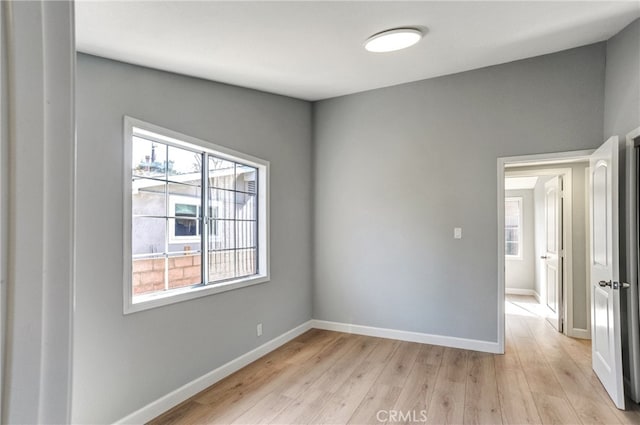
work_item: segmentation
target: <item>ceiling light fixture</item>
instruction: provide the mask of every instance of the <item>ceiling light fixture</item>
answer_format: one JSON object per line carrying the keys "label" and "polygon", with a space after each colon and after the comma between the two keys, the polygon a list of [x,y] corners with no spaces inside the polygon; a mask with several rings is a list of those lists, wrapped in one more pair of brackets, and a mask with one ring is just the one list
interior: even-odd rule
{"label": "ceiling light fixture", "polygon": [[375,34],[368,38],[364,45],[365,49],[370,52],[389,52],[407,48],[419,42],[423,35],[422,31],[414,28],[395,28]]}

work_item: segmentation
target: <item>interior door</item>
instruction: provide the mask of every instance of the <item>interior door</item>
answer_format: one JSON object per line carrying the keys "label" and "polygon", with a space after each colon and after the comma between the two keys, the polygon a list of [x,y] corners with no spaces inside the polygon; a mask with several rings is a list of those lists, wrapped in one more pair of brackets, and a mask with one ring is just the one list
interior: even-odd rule
{"label": "interior door", "polygon": [[562,237],[562,177],[556,176],[545,183],[545,254],[541,257],[544,262],[544,271],[546,291],[545,304],[548,310],[547,315],[547,319],[557,331],[562,332],[562,258],[563,254]]}
{"label": "interior door", "polygon": [[591,156],[589,174],[591,239],[590,246],[592,345],[592,367],[617,407],[623,410],[625,405],[624,395],[621,347],[620,299],[618,237],[618,137],[613,137],[608,140]]}

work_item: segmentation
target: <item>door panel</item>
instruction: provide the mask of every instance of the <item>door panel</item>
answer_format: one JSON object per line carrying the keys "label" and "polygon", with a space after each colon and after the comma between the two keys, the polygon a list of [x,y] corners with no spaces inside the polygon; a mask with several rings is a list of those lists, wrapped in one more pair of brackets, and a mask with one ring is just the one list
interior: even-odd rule
{"label": "door panel", "polygon": [[546,250],[542,260],[544,260],[546,295],[545,303],[548,310],[547,315],[547,319],[557,331],[562,332],[562,225],[562,178],[558,175],[545,183],[545,244]]}
{"label": "door panel", "polygon": [[594,264],[603,267],[607,267],[608,263],[608,240],[610,239],[609,230],[607,224],[607,206],[609,203],[607,197],[607,163],[604,161],[599,161],[595,166],[592,179],[593,185],[592,189],[593,203],[593,220],[592,224],[593,234],[593,258]]}
{"label": "door panel", "polygon": [[547,307],[557,314],[558,310],[557,290],[558,286],[557,276],[558,272],[557,268],[556,268],[549,264],[549,261],[547,261],[546,269],[547,283]]}
{"label": "door panel", "polygon": [[591,157],[589,174],[591,234],[590,246],[592,341],[592,367],[617,407],[623,410],[625,405],[623,383],[621,346],[620,299],[618,260],[618,137],[611,137]]}

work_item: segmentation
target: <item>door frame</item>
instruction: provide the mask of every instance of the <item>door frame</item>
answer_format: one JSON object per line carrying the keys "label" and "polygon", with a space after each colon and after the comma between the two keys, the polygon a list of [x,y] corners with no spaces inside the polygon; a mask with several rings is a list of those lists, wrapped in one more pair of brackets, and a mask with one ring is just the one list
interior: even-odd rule
{"label": "door frame", "polygon": [[626,135],[626,143],[621,143],[621,150],[625,151],[626,157],[626,173],[625,177],[626,191],[626,199],[625,220],[627,228],[626,242],[626,277],[631,285],[628,307],[628,326],[636,328],[628,333],[629,337],[628,343],[629,349],[630,365],[629,377],[624,377],[625,388],[630,398],[637,402],[640,401],[640,358],[639,314],[638,307],[639,303],[638,284],[639,270],[637,269],[639,254],[637,248],[637,212],[638,205],[636,179],[637,168],[640,164],[636,164],[635,151],[635,142],[640,139],[640,126]]}
{"label": "door frame", "polygon": [[26,2],[2,2],[3,52],[4,117],[7,122],[2,135],[6,138],[5,159],[12,167],[1,172],[9,181],[2,183],[3,198],[9,207],[3,225],[8,226],[4,256],[6,277],[4,326],[2,423],[71,423],[73,355],[73,334],[75,302],[76,155],[75,88],[76,57],[74,23],[74,3],[37,0]]}
{"label": "door frame", "polygon": [[[504,235],[504,224],[505,220],[504,213],[505,184],[504,179],[507,172],[505,169],[508,165],[558,165],[576,162],[587,161],[594,150],[582,150],[576,151],[536,154],[506,157],[497,157],[497,251],[498,303],[497,331],[499,352],[504,354],[505,340],[505,258]],[[564,328],[569,329],[569,324],[565,317],[565,324]],[[569,284],[565,284],[562,292],[564,293],[565,289]],[[568,297],[566,294],[562,294],[566,300]],[[566,314],[566,307],[563,314]]]}

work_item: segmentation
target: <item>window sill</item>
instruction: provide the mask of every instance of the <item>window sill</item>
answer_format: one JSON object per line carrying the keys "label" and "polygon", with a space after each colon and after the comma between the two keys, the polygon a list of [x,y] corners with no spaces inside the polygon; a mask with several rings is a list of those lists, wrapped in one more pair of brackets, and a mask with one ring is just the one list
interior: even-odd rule
{"label": "window sill", "polygon": [[133,297],[133,302],[124,304],[124,313],[125,315],[137,312],[207,296],[268,282],[271,278],[267,275],[256,275],[252,276],[224,282],[216,284],[212,284],[195,287],[182,288],[153,294],[143,295]]}

